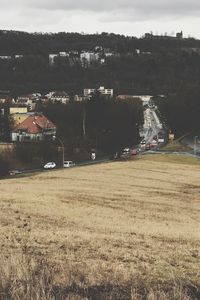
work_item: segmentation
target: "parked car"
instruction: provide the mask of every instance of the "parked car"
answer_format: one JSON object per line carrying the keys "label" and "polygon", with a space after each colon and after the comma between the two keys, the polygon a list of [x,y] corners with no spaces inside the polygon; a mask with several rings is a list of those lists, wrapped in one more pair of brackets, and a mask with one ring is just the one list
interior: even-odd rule
{"label": "parked car", "polygon": [[131,155],[137,155],[138,153],[138,149],[131,149]]}
{"label": "parked car", "polygon": [[130,148],[127,147],[123,149],[124,154],[125,153],[129,153],[130,152]]}
{"label": "parked car", "polygon": [[164,138],[158,138],[158,143],[164,143],[165,142]]}
{"label": "parked car", "polygon": [[56,163],[54,162],[49,162],[44,165],[44,169],[54,169],[56,167]]}
{"label": "parked car", "polygon": [[75,165],[76,164],[72,161],[64,161],[64,168],[74,167]]}
{"label": "parked car", "polygon": [[145,150],[150,150],[151,148],[151,146],[149,142],[147,145],[146,143]]}
{"label": "parked car", "polygon": [[23,173],[22,172],[18,170],[11,170],[10,172],[9,170],[9,175],[13,176],[16,175]]}
{"label": "parked car", "polygon": [[144,139],[139,143],[142,145],[146,145],[146,141]]}
{"label": "parked car", "polygon": [[120,158],[126,159],[130,158],[130,153],[131,155],[130,150],[130,148],[124,148],[121,153],[120,156]]}

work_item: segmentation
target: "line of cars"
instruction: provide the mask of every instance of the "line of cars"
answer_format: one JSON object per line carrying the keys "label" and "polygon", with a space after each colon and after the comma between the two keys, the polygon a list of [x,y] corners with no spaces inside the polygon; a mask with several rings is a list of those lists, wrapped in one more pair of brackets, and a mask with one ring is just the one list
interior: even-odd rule
{"label": "line of cars", "polygon": [[[49,162],[45,164],[43,168],[47,170],[51,169],[55,169],[56,167],[56,163],[54,162]],[[63,166],[65,168],[74,167],[75,165],[76,164],[72,161],[64,161]]]}
{"label": "line of cars", "polygon": [[166,139],[165,137],[166,133],[164,131],[160,132],[162,131],[158,132],[155,136],[154,135],[148,143],[145,139],[144,137],[140,143],[140,146],[142,150],[146,150],[157,149],[163,144],[165,143],[165,139]]}
{"label": "line of cars", "polygon": [[[56,164],[55,162],[50,162],[46,163],[43,167],[43,169],[48,170],[55,169],[57,165]],[[66,168],[74,167],[75,165],[76,164],[72,161],[64,161],[63,167]],[[24,171],[16,170],[11,170],[10,172],[9,170],[9,175],[12,176],[18,175],[24,173]]]}
{"label": "line of cars", "polygon": [[131,148],[127,147],[125,148],[120,151],[115,153],[113,157],[115,159],[129,159],[137,155],[138,154],[139,154],[140,149],[138,148]]}

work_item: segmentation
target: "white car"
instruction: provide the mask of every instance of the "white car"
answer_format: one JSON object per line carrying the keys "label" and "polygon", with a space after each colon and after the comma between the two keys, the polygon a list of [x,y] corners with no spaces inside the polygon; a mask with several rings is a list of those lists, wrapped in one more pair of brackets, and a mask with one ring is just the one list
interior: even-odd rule
{"label": "white car", "polygon": [[76,164],[72,161],[64,161],[64,166],[63,164],[64,168],[74,167],[75,165]]}
{"label": "white car", "polygon": [[164,138],[158,138],[158,143],[164,143],[165,142]]}
{"label": "white car", "polygon": [[44,169],[54,169],[56,167],[56,163],[54,162],[49,162],[44,165]]}
{"label": "white car", "polygon": [[145,145],[146,143],[145,139],[144,141],[143,139],[140,143],[141,145]]}
{"label": "white car", "polygon": [[11,170],[10,172],[9,170],[9,175],[13,176],[16,175],[23,173],[22,172],[18,170]]}

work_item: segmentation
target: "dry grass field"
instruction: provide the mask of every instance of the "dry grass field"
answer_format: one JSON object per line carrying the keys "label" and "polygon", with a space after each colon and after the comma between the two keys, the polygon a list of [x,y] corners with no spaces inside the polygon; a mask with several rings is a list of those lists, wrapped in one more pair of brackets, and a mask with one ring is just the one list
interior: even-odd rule
{"label": "dry grass field", "polygon": [[51,171],[28,177],[7,179],[0,181],[0,249],[1,253],[0,284],[0,299],[40,300],[59,299],[81,300],[92,299],[146,299],[150,300],[161,299],[200,299],[200,162],[194,159],[177,156],[160,155],[150,156],[141,157],[133,161],[116,162],[64,170]]}

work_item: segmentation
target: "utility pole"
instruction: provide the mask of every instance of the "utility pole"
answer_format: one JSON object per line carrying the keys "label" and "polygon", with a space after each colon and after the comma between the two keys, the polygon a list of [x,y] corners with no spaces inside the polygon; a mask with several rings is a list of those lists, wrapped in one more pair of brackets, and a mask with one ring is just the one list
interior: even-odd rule
{"label": "utility pole", "polygon": [[194,139],[194,155],[196,155],[197,149],[197,140],[198,136],[195,136]]}
{"label": "utility pole", "polygon": [[85,104],[83,104],[83,125],[82,123],[83,129],[83,134],[85,140],[86,134],[86,113]]}
{"label": "utility pole", "polygon": [[53,136],[53,139],[56,140],[56,138],[59,142],[61,146],[62,152],[62,167],[64,168],[65,155],[64,151],[65,151],[64,147],[64,143],[63,142],[59,137]]}

